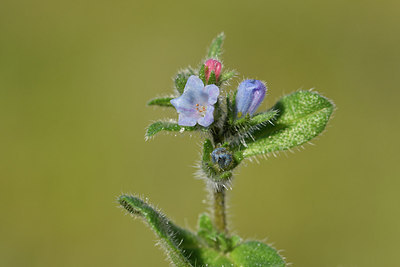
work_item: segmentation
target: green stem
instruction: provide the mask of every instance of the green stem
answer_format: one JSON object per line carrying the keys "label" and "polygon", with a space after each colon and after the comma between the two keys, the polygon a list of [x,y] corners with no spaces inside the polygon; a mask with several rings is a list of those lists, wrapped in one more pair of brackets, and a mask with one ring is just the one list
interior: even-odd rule
{"label": "green stem", "polygon": [[219,189],[215,189],[213,194],[214,200],[214,223],[216,228],[221,232],[227,233],[227,227],[225,209],[225,189],[226,188],[222,187]]}

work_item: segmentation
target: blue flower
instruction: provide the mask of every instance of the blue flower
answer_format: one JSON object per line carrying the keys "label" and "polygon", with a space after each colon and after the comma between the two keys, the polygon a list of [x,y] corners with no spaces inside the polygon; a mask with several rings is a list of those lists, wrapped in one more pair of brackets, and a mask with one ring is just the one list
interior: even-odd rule
{"label": "blue flower", "polygon": [[216,85],[210,85],[204,86],[203,81],[198,77],[193,75],[189,77],[189,78],[185,86],[183,94],[179,97],[171,100],[171,104],[174,106],[179,114],[178,124],[182,126],[195,126],[197,122],[201,126],[207,127],[214,122],[214,104],[218,101],[219,89]]}
{"label": "blue flower", "polygon": [[238,118],[239,118],[248,114],[251,116],[257,109],[263,100],[265,96],[267,89],[265,85],[261,81],[257,80],[245,80],[239,85],[236,96],[236,113]]}

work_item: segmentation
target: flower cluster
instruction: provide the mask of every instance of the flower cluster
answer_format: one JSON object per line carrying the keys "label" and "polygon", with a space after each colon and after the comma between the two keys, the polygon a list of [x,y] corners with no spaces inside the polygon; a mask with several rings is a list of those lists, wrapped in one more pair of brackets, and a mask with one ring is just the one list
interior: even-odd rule
{"label": "flower cluster", "polygon": [[[262,112],[256,112],[265,97],[267,89],[266,84],[259,80],[250,79],[240,82],[236,90],[228,90],[229,81],[237,75],[235,71],[227,71],[219,59],[222,53],[223,32],[214,39],[209,48],[206,61],[202,62],[196,69],[189,67],[179,72],[174,80],[176,90],[173,97],[169,96],[152,99],[148,104],[166,107],[174,107],[179,115],[178,121],[169,120],[153,122],[147,129],[145,138],[149,138],[162,131],[176,132],[199,131],[203,140],[203,148],[198,175],[207,182],[213,214],[212,218],[205,214],[200,215],[198,232],[194,232],[175,226],[173,222],[153,208],[147,202],[136,197],[123,195],[119,199],[120,204],[133,215],[143,217],[159,237],[172,262],[177,266],[270,266],[285,267],[286,263],[276,250],[263,243],[256,241],[244,241],[238,236],[229,234],[225,209],[225,191],[230,188],[234,171],[242,161],[252,157],[289,149],[307,142],[323,131],[334,109],[334,103],[315,92],[299,91],[283,97],[271,108]],[[179,236],[180,243],[176,244],[176,236]]]}
{"label": "flower cluster", "polygon": [[[214,105],[217,103],[220,90],[215,84],[205,85],[201,79],[197,76],[191,75],[188,79],[182,95],[170,101],[179,114],[178,124],[181,126],[194,126],[198,124],[204,127],[209,127],[214,121]],[[252,116],[255,112],[263,100],[265,96],[267,89],[264,83],[258,80],[246,80],[241,82],[237,90],[235,102],[236,103],[235,108],[236,117],[240,118],[244,116]],[[220,62],[214,59],[210,59],[205,62],[204,67],[205,83],[208,83],[211,73],[214,72],[217,83],[221,73],[222,65]]]}
{"label": "flower cluster", "polygon": [[196,69],[189,67],[179,72],[174,79],[176,91],[174,97],[164,97],[151,100],[148,104],[169,107],[174,107],[178,114],[178,121],[159,121],[154,123],[147,128],[146,139],[162,131],[182,132],[189,131],[198,131],[203,133],[205,138],[203,149],[204,157],[202,161],[202,170],[206,176],[215,182],[226,185],[231,178],[233,169],[237,167],[243,159],[242,154],[248,143],[254,141],[253,134],[275,116],[275,112],[269,111],[257,113],[257,110],[265,97],[267,89],[266,84],[260,80],[248,79],[241,81],[235,90],[229,90],[229,84],[232,84],[231,80],[237,75],[236,71],[227,70],[220,60],[224,35],[220,34],[212,43],[209,49],[207,57]]}

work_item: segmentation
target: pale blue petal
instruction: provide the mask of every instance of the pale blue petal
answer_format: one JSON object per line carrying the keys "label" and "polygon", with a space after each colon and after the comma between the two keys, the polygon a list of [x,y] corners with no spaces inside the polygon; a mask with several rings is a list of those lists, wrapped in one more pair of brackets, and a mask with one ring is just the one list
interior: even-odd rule
{"label": "pale blue petal", "polygon": [[218,99],[219,93],[219,88],[215,85],[211,84],[213,85],[208,85],[203,89],[207,92],[208,98],[208,104],[212,105],[216,103]]}
{"label": "pale blue petal", "polygon": [[202,80],[198,77],[194,75],[193,75],[188,78],[188,79],[184,89],[184,94],[187,90],[191,90],[200,91],[204,88],[204,84]]}
{"label": "pale blue petal", "polygon": [[207,127],[211,125],[214,121],[213,112],[214,114],[214,107],[212,105],[208,105],[210,106],[207,106],[207,110],[205,116],[203,117],[201,117],[197,120],[198,124],[204,127]]}
{"label": "pale blue petal", "polygon": [[178,125],[183,126],[195,126],[197,121],[197,117],[191,116],[186,116],[186,114],[181,113],[180,115],[179,113]]}
{"label": "pale blue petal", "polygon": [[254,90],[253,93],[253,100],[249,108],[248,112],[252,115],[256,111],[258,107],[261,103],[265,96],[266,92],[266,91],[262,89],[263,90]]}
{"label": "pale blue petal", "polygon": [[185,95],[181,95],[180,97],[173,99],[169,102],[177,109],[178,113],[183,112],[195,112],[195,105],[190,97],[189,98]]}

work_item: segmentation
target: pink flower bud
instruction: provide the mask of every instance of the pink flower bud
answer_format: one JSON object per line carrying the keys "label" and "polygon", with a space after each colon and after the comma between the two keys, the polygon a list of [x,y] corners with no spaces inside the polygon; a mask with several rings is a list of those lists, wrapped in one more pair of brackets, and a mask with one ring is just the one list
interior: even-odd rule
{"label": "pink flower bud", "polygon": [[218,80],[221,72],[222,66],[222,65],[218,60],[212,59],[210,59],[205,62],[205,72],[206,82],[208,82],[210,76],[212,71],[214,71],[216,78],[216,80]]}

